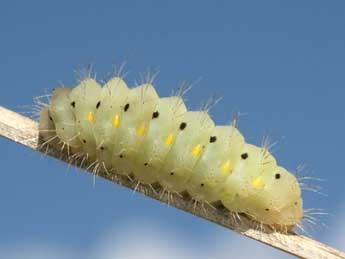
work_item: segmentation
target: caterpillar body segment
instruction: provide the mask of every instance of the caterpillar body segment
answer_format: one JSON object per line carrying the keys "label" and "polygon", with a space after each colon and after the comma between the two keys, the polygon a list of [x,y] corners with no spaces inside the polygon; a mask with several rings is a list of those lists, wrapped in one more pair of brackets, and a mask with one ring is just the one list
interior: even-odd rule
{"label": "caterpillar body segment", "polygon": [[116,172],[123,175],[132,175],[136,170],[134,161],[135,162],[139,148],[149,128],[151,116],[155,109],[158,102],[159,98],[153,86],[149,84],[144,84],[131,89],[125,102],[122,106],[122,112],[121,121],[118,129],[116,141],[114,144],[113,155],[113,165]]}
{"label": "caterpillar body segment", "polygon": [[98,119],[94,126],[97,151],[97,158],[104,168],[108,171],[113,168],[114,158],[114,143],[117,143],[117,138],[119,134],[119,128],[122,121],[123,109],[123,104],[127,101],[130,90],[122,79],[118,77],[114,77],[103,86],[99,100],[96,104],[96,108],[95,117]]}
{"label": "caterpillar body segment", "polygon": [[174,96],[172,97],[167,97],[159,99],[155,110],[150,119],[149,127],[139,149],[138,148],[137,156],[134,163],[136,168],[133,172],[137,180],[146,183],[151,184],[158,181],[159,170],[163,167],[168,154],[175,142],[179,130],[179,126],[182,122],[183,116],[187,111],[183,101],[180,97]]}
{"label": "caterpillar body segment", "polygon": [[166,190],[174,192],[181,192],[186,190],[186,184],[190,177],[194,167],[202,155],[211,132],[214,127],[214,123],[205,111],[194,111],[190,112],[186,112],[182,117],[182,121],[178,129],[178,133],[175,141],[164,162],[163,166],[158,173],[158,178],[159,182]]}
{"label": "caterpillar body segment", "polygon": [[[225,186],[221,200],[226,207],[232,210],[252,215],[251,211],[255,204],[261,202],[260,197],[264,198],[267,196],[262,195],[266,187],[266,182],[263,181],[262,176],[264,174],[270,174],[269,169],[273,169],[276,164],[275,160],[270,154],[266,160],[271,160],[271,163],[265,163],[265,155],[262,148],[249,144],[244,144],[237,163],[232,172],[226,180]],[[266,208],[261,204],[260,206],[265,210]]]}
{"label": "caterpillar body segment", "polygon": [[65,143],[69,146],[77,149],[81,148],[81,142],[78,136],[79,132],[76,125],[74,113],[69,101],[69,96],[71,92],[70,88],[61,87],[61,88],[56,89],[53,93],[50,104],[49,113],[53,122],[54,122],[56,133],[60,140]]}
{"label": "caterpillar body segment", "polygon": [[266,148],[256,146],[246,143],[241,133],[232,125],[216,126],[206,111],[187,111],[182,99],[177,96],[159,98],[152,84],[143,84],[130,89],[120,77],[114,77],[102,87],[93,79],[85,79],[76,87],[72,89],[62,87],[55,90],[48,108],[41,111],[40,127],[42,137],[48,141],[54,138],[69,146],[74,153],[82,154],[88,162],[104,168],[108,174],[119,174],[134,177],[139,183],[150,184],[159,183],[163,190],[171,192],[182,192],[187,191],[194,200],[209,203],[220,202],[232,212],[245,214],[262,224],[274,225],[293,226],[299,223],[303,216],[303,206],[300,187],[295,177],[285,169],[278,166],[275,159]]}
{"label": "caterpillar body segment", "polygon": [[186,186],[188,191],[194,199],[202,201],[207,201],[211,203],[217,201],[221,200],[224,185],[226,180],[232,172],[238,161],[239,161],[240,153],[245,142],[243,137],[235,127],[231,126],[215,126],[212,131],[212,132],[208,138],[208,142],[205,147],[205,150],[193,169],[189,180]]}
{"label": "caterpillar body segment", "polygon": [[95,113],[96,109],[96,105],[100,97],[102,87],[94,80],[89,78],[84,80],[76,87],[72,90],[69,96],[70,104],[72,108],[74,114],[79,137],[82,143],[82,149],[85,154],[87,154],[88,161],[95,161],[97,157],[96,154],[96,145],[94,127],[96,120]]}
{"label": "caterpillar body segment", "polygon": [[42,147],[49,144],[56,146],[58,144],[59,140],[59,139],[56,133],[55,126],[55,125],[51,116],[49,110],[48,106],[44,107],[43,107],[40,113],[40,120],[39,127],[40,137],[44,140],[42,144]]}

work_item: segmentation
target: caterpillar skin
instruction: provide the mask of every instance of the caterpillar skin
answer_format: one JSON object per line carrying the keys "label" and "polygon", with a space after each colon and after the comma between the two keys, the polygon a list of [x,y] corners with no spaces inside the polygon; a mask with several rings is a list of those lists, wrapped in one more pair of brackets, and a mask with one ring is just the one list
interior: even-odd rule
{"label": "caterpillar skin", "polygon": [[40,124],[41,136],[53,146],[66,147],[73,156],[83,158],[83,162],[102,168],[109,174],[119,174],[133,177],[140,182],[146,184],[159,183],[164,190],[174,192],[187,191],[194,200],[210,203],[221,201],[226,208],[235,213],[244,213],[260,223],[270,225],[294,226],[299,223],[303,216],[303,208],[300,185],[294,175],[278,165],[275,159],[266,148],[255,146],[247,143],[239,131],[233,125],[216,126],[206,111],[188,111],[181,97],[175,96],[160,98],[151,84],[144,84],[130,89],[120,77],[114,77],[102,87],[94,80],[90,78],[85,79],[75,88],[60,87],[54,90],[50,103],[41,113]]}

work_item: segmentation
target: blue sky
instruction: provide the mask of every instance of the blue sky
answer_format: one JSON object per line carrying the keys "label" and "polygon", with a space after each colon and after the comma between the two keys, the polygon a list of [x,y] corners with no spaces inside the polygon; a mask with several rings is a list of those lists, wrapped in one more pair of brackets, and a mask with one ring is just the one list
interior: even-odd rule
{"label": "blue sky", "polygon": [[[132,86],[141,71],[158,68],[160,72],[155,84],[160,95],[166,96],[183,81],[192,83],[202,78],[186,96],[188,108],[196,109],[214,93],[224,97],[210,112],[217,125],[227,123],[234,112],[239,111],[245,114],[240,121],[239,128],[249,142],[259,144],[266,131],[280,144],[273,150],[279,163],[291,170],[304,163],[308,164],[313,177],[325,179],[319,183],[327,197],[309,192],[304,193],[305,208],[321,208],[333,215],[320,218],[328,227],[310,231],[313,237],[345,251],[345,230],[342,221],[345,215],[344,193],[345,121],[344,101],[345,91],[345,1],[254,1],[66,1],[4,1],[0,2],[0,56],[1,86],[0,105],[22,112],[21,105],[32,104],[32,98],[49,92],[61,82],[72,87],[76,82],[74,69],[94,62],[98,80],[102,80],[111,69],[113,59],[118,65],[124,60],[128,61],[126,82]],[[144,197],[100,179],[93,188],[91,176],[0,138],[1,168],[0,195],[1,212],[0,229],[0,255],[16,258],[56,258],[62,255],[66,258],[106,258],[135,256],[134,252],[151,257],[158,256],[219,258],[227,256],[253,258],[259,256],[288,258],[288,256],[212,224]]]}

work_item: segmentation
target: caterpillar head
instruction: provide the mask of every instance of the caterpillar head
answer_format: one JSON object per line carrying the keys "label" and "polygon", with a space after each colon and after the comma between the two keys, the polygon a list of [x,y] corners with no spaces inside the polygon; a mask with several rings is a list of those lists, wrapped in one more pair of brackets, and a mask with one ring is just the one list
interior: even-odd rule
{"label": "caterpillar head", "polygon": [[269,225],[281,225],[288,226],[297,224],[301,219],[303,215],[300,187],[295,177],[284,168],[277,166],[275,159],[267,150],[248,144],[246,144],[242,151],[241,158],[226,182],[222,202],[232,211],[244,213],[258,222]]}
{"label": "caterpillar head", "polygon": [[298,182],[295,176],[282,167],[278,167],[271,176],[272,181],[265,191],[267,193],[268,197],[272,197],[271,206],[267,208],[270,210],[265,209],[269,216],[268,218],[271,219],[273,224],[286,225],[294,225],[298,223],[303,217],[303,203],[301,197],[301,190]]}
{"label": "caterpillar head", "polygon": [[265,183],[265,187],[261,190],[252,192],[248,201],[252,205],[247,212],[247,214],[259,222],[270,225],[274,225],[293,226],[299,223],[303,217],[303,203],[301,197],[301,192],[300,187],[295,176],[282,167],[277,167],[276,169],[261,179]]}

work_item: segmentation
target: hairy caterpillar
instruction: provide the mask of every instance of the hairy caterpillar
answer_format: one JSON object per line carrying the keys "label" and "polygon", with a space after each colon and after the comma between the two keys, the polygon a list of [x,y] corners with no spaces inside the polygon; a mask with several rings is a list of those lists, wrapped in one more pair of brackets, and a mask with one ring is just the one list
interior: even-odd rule
{"label": "hairy caterpillar", "polygon": [[71,156],[80,158],[82,162],[104,169],[107,174],[119,174],[133,178],[144,184],[158,184],[165,190],[172,192],[188,192],[193,199],[209,203],[220,202],[233,213],[244,213],[258,222],[273,226],[278,225],[290,227],[299,223],[303,216],[303,208],[300,185],[294,175],[276,164],[276,160],[265,147],[259,147],[246,143],[244,138],[234,125],[216,126],[206,111],[187,111],[181,96],[175,96],[160,98],[151,83],[143,84],[130,89],[120,77],[113,77],[102,88],[94,79],[86,78],[75,88],[60,87],[54,90],[49,105],[40,112],[40,132],[46,143],[65,149]]}

